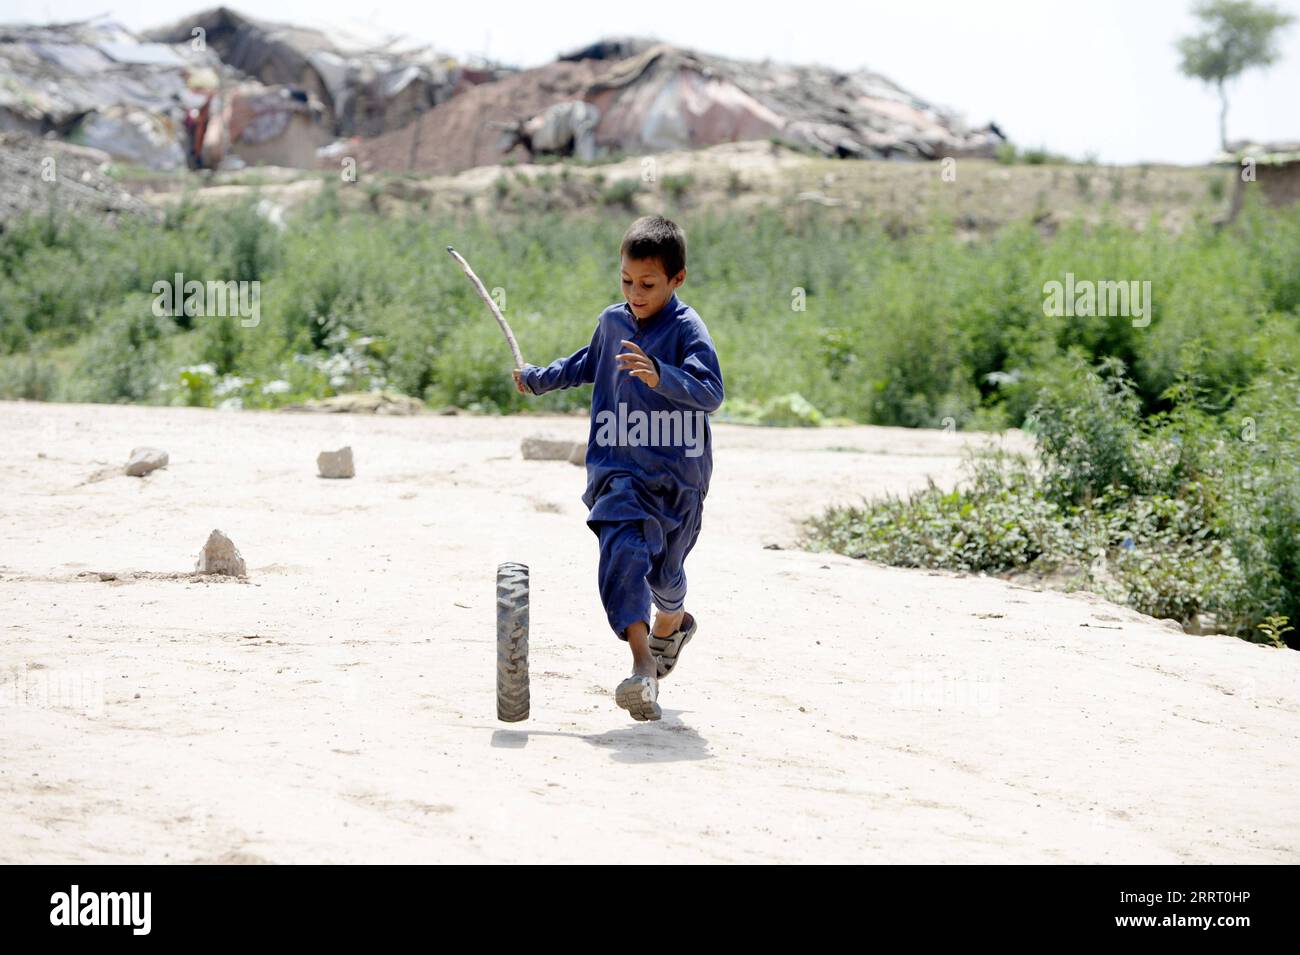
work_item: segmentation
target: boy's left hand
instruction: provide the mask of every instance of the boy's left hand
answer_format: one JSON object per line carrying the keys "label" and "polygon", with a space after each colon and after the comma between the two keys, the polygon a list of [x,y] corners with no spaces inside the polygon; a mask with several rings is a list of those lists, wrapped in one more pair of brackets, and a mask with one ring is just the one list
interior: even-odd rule
{"label": "boy's left hand", "polygon": [[620,353],[616,357],[619,361],[618,368],[628,370],[631,375],[638,378],[651,388],[657,387],[660,379],[653,360],[636,344],[627,340],[621,340],[621,344],[627,347],[628,351]]}

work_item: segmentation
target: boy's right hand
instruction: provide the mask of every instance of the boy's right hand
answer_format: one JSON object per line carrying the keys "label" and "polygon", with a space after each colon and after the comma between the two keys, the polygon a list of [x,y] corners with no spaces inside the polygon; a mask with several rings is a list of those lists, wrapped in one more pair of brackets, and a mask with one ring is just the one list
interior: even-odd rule
{"label": "boy's right hand", "polygon": [[513,370],[513,376],[516,387],[519,393],[524,394],[528,394],[532,393],[523,385],[520,369],[517,368]]}

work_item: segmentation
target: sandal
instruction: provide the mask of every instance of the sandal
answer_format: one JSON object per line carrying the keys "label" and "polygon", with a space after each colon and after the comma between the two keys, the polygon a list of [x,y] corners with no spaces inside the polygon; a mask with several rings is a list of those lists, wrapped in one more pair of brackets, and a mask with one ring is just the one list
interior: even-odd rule
{"label": "sandal", "polygon": [[617,704],[628,711],[632,718],[638,721],[659,720],[663,714],[657,702],[657,680],[644,676],[633,675],[622,681],[618,686],[615,693]]}
{"label": "sandal", "polygon": [[697,623],[691,614],[685,612],[681,627],[672,634],[665,636],[649,635],[649,645],[656,661],[658,678],[662,680],[672,673],[679,659],[681,651],[696,631]]}

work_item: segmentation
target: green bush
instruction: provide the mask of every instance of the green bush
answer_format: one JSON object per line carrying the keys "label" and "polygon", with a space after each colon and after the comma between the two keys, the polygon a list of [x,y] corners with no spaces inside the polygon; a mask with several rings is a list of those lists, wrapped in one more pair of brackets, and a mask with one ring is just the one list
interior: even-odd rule
{"label": "green bush", "polygon": [[176,333],[172,319],[153,315],[151,297],[133,296],[98,316],[94,322],[90,340],[69,387],[72,399],[96,402],[154,402],[159,400],[159,387],[171,377],[166,365],[171,354],[169,338]]}
{"label": "green bush", "polygon": [[806,545],[897,565],[995,573],[1028,572],[1087,588],[1154,616],[1187,621],[1199,613],[1213,613],[1220,628],[1254,640],[1266,619],[1300,620],[1300,397],[1300,378],[1277,369],[1259,378],[1229,411],[1213,416],[1202,407],[1205,396],[1192,373],[1167,392],[1170,410],[1144,419],[1131,384],[1113,359],[1092,367],[1076,358],[1065,363],[1041,385],[1032,418],[1038,442],[1035,460],[993,452],[967,458],[963,483],[951,492],[932,485],[909,495],[831,509],[807,522]]}
{"label": "green bush", "polygon": [[675,202],[680,203],[686,198],[695,184],[693,175],[689,174],[678,175],[665,175],[661,181],[662,190]]}
{"label": "green bush", "polygon": [[856,507],[835,507],[809,522],[810,544],[856,557],[909,567],[933,567],[958,571],[1000,572],[1023,566],[1059,549],[1062,514],[1057,506],[1037,492],[1037,480],[1029,463],[1020,457],[1001,455],[989,458],[971,458],[966,461],[968,484],[962,490],[946,491],[932,484],[906,496],[895,496]]}
{"label": "green bush", "polygon": [[1232,609],[1239,628],[1253,627],[1270,614],[1280,615],[1295,623],[1300,623],[1300,379],[1293,370],[1276,370],[1257,379],[1224,417],[1222,499],[1219,533],[1228,541],[1243,570],[1243,581]]}
{"label": "green bush", "polygon": [[60,395],[62,386],[61,377],[56,366],[51,362],[34,353],[0,358],[0,399],[14,399],[48,401],[57,399]]}
{"label": "green bush", "polygon": [[605,205],[617,207],[630,211],[634,209],[636,196],[642,192],[641,183],[635,179],[629,178],[622,178],[614,182],[604,189],[602,193],[602,200]]}
{"label": "green bush", "polygon": [[[697,213],[686,222],[691,243],[688,283],[679,294],[703,316],[719,349],[730,401],[761,405],[797,393],[828,418],[907,426],[997,427],[1023,424],[1043,383],[1075,352],[1085,361],[1120,360],[1143,417],[1170,410],[1168,392],[1193,365],[1221,413],[1270,363],[1300,365],[1300,207],[1272,211],[1250,201],[1232,229],[1198,222],[1173,235],[1154,222],[1140,232],[1113,221],[1067,223],[1051,238],[1027,221],[968,242],[941,218],[898,238],[872,216],[845,218],[821,207]],[[337,349],[327,343],[340,327],[363,339],[381,377],[407,393],[490,407],[565,409],[583,407],[582,391],[537,401],[508,399],[499,388],[509,377],[509,352],[486,347],[496,330],[491,317],[444,250],[451,243],[465,253],[489,288],[502,288],[527,360],[542,365],[587,343],[595,315],[620,297],[617,248],[631,214],[535,212],[501,221],[465,213],[388,218],[342,207],[339,186],[331,177],[313,204],[281,230],[259,213],[255,199],[229,208],[172,205],[164,222],[109,225],[42,214],[8,224],[0,236],[0,354],[90,346],[97,316],[180,272],[187,280],[260,281],[263,319],[258,327],[179,316],[175,368],[211,363],[224,375],[272,381],[295,356],[327,361]],[[1127,317],[1076,318],[1044,315],[1044,284],[1071,274],[1082,279],[1151,281],[1151,324],[1139,328]],[[458,372],[453,349],[482,336],[482,361],[501,363],[495,372]]]}
{"label": "green bush", "polygon": [[1076,355],[1059,367],[1051,383],[1040,391],[1040,399],[1029,414],[1027,425],[1036,436],[1045,472],[1045,494],[1064,505],[1087,504],[1111,487],[1123,487],[1136,491],[1144,489],[1140,460],[1142,450],[1138,401],[1131,382],[1124,378],[1122,362],[1114,358],[1105,359],[1094,374],[1089,371],[1084,361]]}

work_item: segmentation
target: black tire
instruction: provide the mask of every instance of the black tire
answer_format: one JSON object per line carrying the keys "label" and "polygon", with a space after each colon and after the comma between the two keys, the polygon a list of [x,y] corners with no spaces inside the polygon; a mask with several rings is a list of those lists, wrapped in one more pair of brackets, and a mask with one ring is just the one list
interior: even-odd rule
{"label": "black tire", "polygon": [[529,603],[529,571],[526,565],[510,562],[499,565],[497,573],[497,713],[499,721],[518,722],[528,719],[530,710],[528,659]]}

